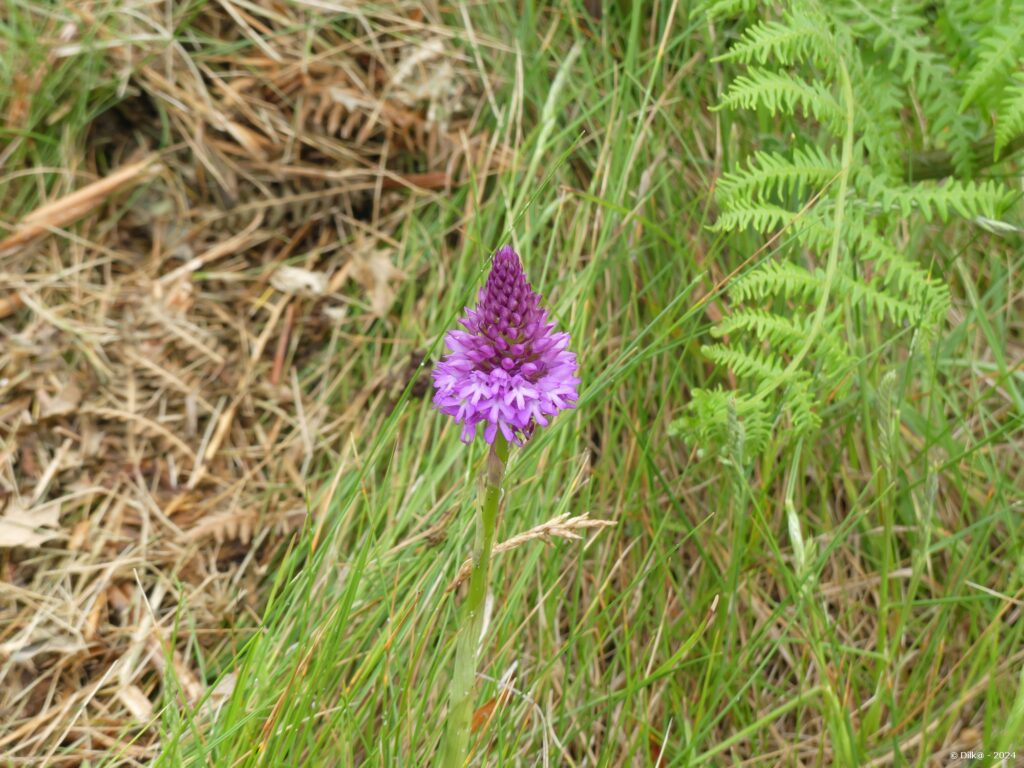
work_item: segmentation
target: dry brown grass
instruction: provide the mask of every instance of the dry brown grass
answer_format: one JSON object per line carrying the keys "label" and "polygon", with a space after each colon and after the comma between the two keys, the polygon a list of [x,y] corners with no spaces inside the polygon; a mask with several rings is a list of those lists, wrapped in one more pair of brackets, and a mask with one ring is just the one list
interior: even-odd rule
{"label": "dry brown grass", "polygon": [[[190,40],[171,39],[167,3],[140,4],[120,15],[79,9],[78,30],[94,30],[122,87],[123,101],[95,121],[81,157],[0,242],[0,720],[0,763],[72,765],[116,747],[130,764],[152,756],[156,737],[146,726],[161,695],[162,668],[170,659],[190,701],[205,693],[186,647],[171,642],[180,623],[209,651],[236,646],[259,609],[261,579],[282,538],[305,521],[307,479],[319,460],[362,430],[365,404],[387,381],[387,373],[357,384],[357,395],[340,414],[327,407],[327,392],[353,371],[318,354],[330,338],[357,345],[368,324],[387,315],[398,283],[413,276],[392,262],[393,233],[418,200],[497,169],[505,154],[498,140],[475,128],[487,86],[421,11],[403,10],[335,22],[322,10],[270,2],[209,4],[191,24]],[[79,35],[54,40],[54,57],[72,55]],[[323,382],[315,388],[298,386],[298,371],[313,369]]]}

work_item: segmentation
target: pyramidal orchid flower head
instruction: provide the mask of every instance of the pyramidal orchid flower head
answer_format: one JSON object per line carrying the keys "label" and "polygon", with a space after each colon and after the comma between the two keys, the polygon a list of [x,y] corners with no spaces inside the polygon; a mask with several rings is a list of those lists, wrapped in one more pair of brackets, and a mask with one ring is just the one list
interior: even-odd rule
{"label": "pyramidal orchid flower head", "polygon": [[541,298],[527,281],[518,255],[510,246],[504,246],[497,251],[486,283],[479,293],[477,307],[469,309],[460,321],[465,330],[451,330],[444,339],[450,352],[434,367],[433,376],[436,392],[433,400],[438,409],[463,424],[462,441],[471,442],[482,422],[485,442],[492,444],[499,430],[506,439],[519,444],[531,435],[536,426],[546,426],[557,411],[574,407],[578,396],[577,359],[569,349],[569,334],[555,331],[540,303]]}

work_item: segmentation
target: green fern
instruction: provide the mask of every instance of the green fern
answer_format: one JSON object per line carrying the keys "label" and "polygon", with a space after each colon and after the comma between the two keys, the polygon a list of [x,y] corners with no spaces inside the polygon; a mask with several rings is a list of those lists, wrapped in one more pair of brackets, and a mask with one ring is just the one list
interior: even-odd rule
{"label": "green fern", "polygon": [[[712,335],[719,338],[742,331],[750,333],[776,350],[795,352],[806,339],[811,330],[808,318],[797,316],[784,316],[759,308],[739,308],[719,322],[711,331]],[[844,343],[832,329],[826,332],[821,341],[821,347],[834,357],[831,368],[842,368],[851,362]]]}
{"label": "green fern", "polygon": [[932,277],[925,269],[894,247],[873,222],[850,220],[847,229],[847,239],[860,259],[873,265],[875,273],[868,285],[884,285],[883,295],[912,297],[918,302],[896,316],[892,313],[895,305],[888,305],[889,317],[898,321],[926,327],[937,326],[952,304],[948,286]]}
{"label": "green fern", "polygon": [[782,64],[789,64],[796,60],[815,59],[828,44],[828,37],[822,34],[821,20],[802,15],[795,16],[787,15],[783,21],[763,21],[755,24],[745,31],[741,40],[726,53],[716,57],[714,61],[736,61],[745,64],[755,64],[763,65],[773,58]]}
{"label": "green fern", "polygon": [[[890,268],[881,271],[872,281],[856,280],[844,274],[838,275],[835,280],[835,294],[855,304],[864,304],[874,315],[899,325],[921,325],[935,319],[935,315],[948,305],[948,292],[930,283],[919,268],[906,264],[901,256],[899,262],[902,267],[892,268],[893,259],[882,264]],[[730,292],[730,298],[739,301],[762,300],[768,298],[782,298],[791,302],[816,303],[821,297],[825,283],[824,270],[819,269],[812,271],[791,263],[767,262],[735,283]],[[890,285],[900,288],[900,276],[903,280],[902,285],[908,285],[911,280],[915,282],[913,295],[907,299],[889,290]],[[841,359],[849,361],[849,354],[837,355],[833,352],[826,359],[834,364]],[[845,372],[842,367],[829,369],[829,376],[836,377]],[[819,353],[828,342],[819,341]],[[827,329],[827,334],[837,334],[836,329]]]}
{"label": "green fern", "polygon": [[925,303],[924,297],[903,298],[888,291],[884,286],[874,282],[866,282],[843,275],[838,280],[838,294],[852,305],[861,305],[874,316],[897,325],[917,325],[926,316],[923,310]]}
{"label": "green fern", "polygon": [[763,449],[771,435],[774,419],[767,399],[758,395],[728,391],[719,388],[695,390],[686,413],[670,425],[669,431],[670,435],[683,435],[690,439],[703,450],[729,443],[729,433],[741,430],[740,439],[730,441],[742,445],[740,453],[755,455]]}
{"label": "green fern", "polygon": [[966,219],[981,216],[995,219],[1011,201],[1013,193],[1002,184],[994,181],[967,182],[951,179],[941,184],[926,182],[910,185],[894,185],[887,179],[871,178],[867,184],[866,199],[875,201],[882,211],[897,211],[904,217],[910,217],[913,212],[920,212],[927,222],[937,217],[943,222],[948,221],[954,213]]}
{"label": "green fern", "polygon": [[900,85],[891,74],[883,69],[871,66],[855,72],[854,96],[860,108],[856,115],[856,128],[858,132],[858,156],[866,157],[879,174],[894,180],[902,179],[905,160],[905,144],[900,140],[902,131],[901,114],[904,107],[901,97]]}
{"label": "green fern", "polygon": [[820,275],[814,274],[803,267],[787,261],[767,261],[732,282],[729,289],[730,298],[739,303],[761,300],[776,296],[791,300],[808,301],[813,297],[817,297],[821,287]]}
{"label": "green fern", "polygon": [[[884,68],[899,84],[907,96],[915,98],[927,123],[924,143],[947,147],[954,159],[957,173],[963,176],[971,176],[974,160],[973,149],[982,134],[982,124],[976,115],[964,116],[959,108],[962,92],[961,78],[956,75],[950,61],[937,50],[930,35],[935,24],[927,15],[927,6],[923,3],[910,2],[892,3],[887,0],[855,0],[835,5],[835,12],[863,43],[858,49],[858,60],[866,67]],[[870,113],[875,112],[873,95],[859,101],[860,110]]]}
{"label": "green fern", "polygon": [[840,163],[837,156],[813,145],[794,149],[791,157],[780,153],[756,152],[749,161],[747,169],[726,173],[719,179],[717,187],[719,199],[727,207],[739,200],[761,199],[767,201],[776,196],[803,196],[811,190],[817,190],[834,180],[838,176]]}
{"label": "green fern", "polygon": [[1016,72],[1013,77],[1013,82],[1006,88],[996,116],[996,128],[994,150],[994,159],[998,159],[1002,151],[1016,138],[1024,134],[1024,72]]}
{"label": "green fern", "polygon": [[[934,278],[917,263],[894,247],[881,228],[880,220],[863,210],[851,212],[844,221],[843,238],[851,255],[860,263],[872,266],[871,275],[858,281],[842,274],[837,277],[838,293],[868,306],[873,314],[899,325],[929,327],[938,323],[950,306],[949,287]],[[783,283],[767,287],[759,286],[759,295],[745,289],[743,299],[763,299],[773,287],[778,294],[791,298],[795,296],[805,301],[810,298],[816,301],[820,295],[824,274],[819,270],[812,274],[802,268],[786,263],[785,270],[790,272]],[[811,220],[799,237],[807,248],[822,250],[831,242],[832,232],[820,223]],[[793,291],[792,285],[800,286],[798,294]],[[740,296],[740,291],[730,291],[730,295]],[[803,275],[798,283],[793,275]]]}
{"label": "green fern", "polygon": [[729,200],[726,205],[727,210],[720,215],[714,226],[718,231],[734,231],[751,227],[760,232],[767,231],[787,225],[796,219],[797,213],[777,205],[768,203],[752,202],[744,203],[738,200]]}
{"label": "green fern", "polygon": [[[740,67],[715,110],[751,110],[785,124],[795,137],[789,149],[755,152],[721,176],[715,189],[719,211],[713,227],[720,232],[755,232],[771,239],[776,252],[734,279],[727,290],[732,309],[710,332],[719,341],[702,347],[703,354],[719,368],[731,370],[738,383],[736,392],[717,387],[698,389],[674,429],[703,445],[721,445],[724,457],[734,462],[737,451],[749,461],[777,434],[779,441],[812,435],[822,424],[821,404],[842,396],[856,366],[850,344],[859,331],[852,319],[869,316],[893,329],[934,335],[940,329],[951,304],[949,288],[913,256],[900,249],[897,227],[904,221],[947,222],[955,217],[999,219],[1013,195],[1004,183],[958,178],[907,182],[908,156],[918,149],[945,148],[953,159],[950,171],[965,177],[972,172],[985,120],[977,107],[994,92],[999,98],[994,141],[997,155],[1024,131],[1024,78],[1011,67],[1012,54],[1024,37],[1024,16],[1001,15],[996,26],[966,5],[939,12],[945,26],[937,31],[925,2],[892,3],[888,0],[856,0],[838,5],[791,0],[778,17],[761,19],[750,25],[717,61]],[[944,50],[946,39],[985,44],[980,55]],[[956,73],[971,62],[966,86]],[[722,16],[726,7],[718,3],[708,14]]]}
{"label": "green fern", "polygon": [[967,76],[964,94],[959,109],[963,111],[989,90],[1001,90],[1011,75],[1017,71],[1024,56],[1024,36],[1018,18],[1018,23],[1008,23],[996,26],[991,32],[980,41],[981,52],[976,63]]}
{"label": "green fern", "polygon": [[925,145],[948,147],[954,160],[957,174],[962,177],[971,177],[975,172],[974,149],[982,137],[983,129],[980,119],[974,115],[962,115],[957,107],[956,96],[959,91],[959,81],[949,66],[940,66],[930,74],[930,88],[920,93],[921,104],[928,123],[928,132]]}
{"label": "green fern", "polygon": [[802,437],[818,430],[821,425],[822,419],[815,406],[816,402],[814,388],[809,378],[800,378],[793,383],[791,389],[784,394],[792,426],[792,435]]}
{"label": "green fern", "polygon": [[914,3],[887,3],[880,5],[864,0],[853,0],[848,3],[836,4],[835,13],[851,27],[860,38],[866,41],[874,52],[883,54],[886,60],[886,67],[906,83],[914,82],[919,90],[927,91],[932,84],[931,79],[941,68],[940,58],[930,47],[930,41],[926,33],[929,21],[917,12]]}
{"label": "green fern", "polygon": [[741,349],[720,344],[703,346],[702,352],[706,357],[719,365],[730,369],[739,377],[755,377],[761,379],[781,380],[786,378],[785,365],[783,361],[772,353],[755,350]]}
{"label": "green fern", "polygon": [[845,111],[828,89],[820,84],[808,82],[789,74],[761,68],[751,68],[745,76],[738,77],[729,87],[716,109],[752,109],[764,108],[773,117],[779,114],[794,114],[799,106],[804,117],[813,117],[830,128],[834,135],[841,135]]}

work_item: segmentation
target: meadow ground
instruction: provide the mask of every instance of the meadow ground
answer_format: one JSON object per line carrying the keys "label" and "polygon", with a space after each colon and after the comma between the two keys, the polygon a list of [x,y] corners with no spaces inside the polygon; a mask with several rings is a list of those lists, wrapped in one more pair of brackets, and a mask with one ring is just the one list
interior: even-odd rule
{"label": "meadow ground", "polygon": [[[952,303],[931,343],[863,321],[848,384],[817,403],[823,426],[810,437],[787,441],[784,418],[765,450],[743,462],[670,429],[698,387],[736,383],[699,350],[734,300],[724,291],[738,274],[778,255],[761,237],[713,231],[716,180],[779,129],[770,120],[711,110],[737,69],[717,60],[736,32],[681,2],[351,3],[330,0],[48,3],[7,0],[0,15],[0,201],[0,766],[428,766],[442,735],[459,589],[448,589],[470,549],[484,447],[461,445],[456,427],[431,408],[429,367],[442,353],[441,336],[476,295],[495,247],[510,241],[581,359],[580,403],[512,456],[497,538],[516,544],[497,555],[474,714],[474,764],[535,766],[953,765],[952,752],[986,750],[982,764],[1024,765],[1024,415],[1020,202],[997,233],[968,221],[907,223],[899,242],[949,287]],[[1021,187],[1012,155],[988,171]]]}

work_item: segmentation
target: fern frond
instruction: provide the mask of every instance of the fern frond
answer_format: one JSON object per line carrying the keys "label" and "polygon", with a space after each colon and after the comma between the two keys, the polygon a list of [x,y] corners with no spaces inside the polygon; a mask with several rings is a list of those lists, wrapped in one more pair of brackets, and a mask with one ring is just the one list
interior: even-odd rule
{"label": "fern frond", "polygon": [[806,321],[790,316],[781,316],[762,309],[753,308],[736,310],[716,324],[711,330],[711,335],[717,338],[729,335],[737,331],[746,331],[752,333],[763,341],[768,341],[776,348],[788,348],[806,339],[807,327]]}
{"label": "fern frond", "polygon": [[829,154],[814,145],[794,149],[791,159],[780,153],[768,152],[756,152],[748,162],[747,168],[726,173],[717,182],[719,197],[728,207],[728,202],[770,198],[776,195],[784,196],[793,193],[802,196],[811,187],[821,187],[833,180],[839,172],[840,161],[834,152]]}
{"label": "fern frond", "polygon": [[[862,316],[877,325],[936,332],[951,304],[949,287],[898,244],[897,220],[998,219],[1013,195],[1006,184],[992,180],[904,181],[910,169],[931,169],[915,157],[921,149],[942,151],[942,178],[955,171],[961,179],[969,177],[992,115],[962,108],[976,103],[995,108],[995,156],[1024,132],[1024,74],[1008,51],[1024,50],[1024,29],[1011,41],[1006,29],[1023,26],[1024,0],[950,0],[937,8],[927,0],[850,0],[845,4],[788,0],[779,20],[775,4],[761,3],[769,17],[748,27],[728,52],[718,58],[747,67],[728,87],[716,109],[755,110],[765,126],[771,118],[786,118],[780,131],[801,136],[794,149],[756,152],[721,176],[716,189],[720,212],[714,228],[720,231],[752,229],[765,234],[785,229],[775,245],[778,253],[733,280],[727,289],[735,308],[710,331],[719,342],[702,348],[704,356],[734,373],[743,392],[698,389],[684,419],[704,438],[725,439],[724,455],[734,462],[752,454],[782,425],[778,437],[811,433],[820,427],[823,398],[848,386],[854,359],[847,340],[856,336]],[[828,185],[844,170],[843,197]],[[844,161],[838,159],[830,136],[843,139]],[[981,56],[968,54],[971,42],[986,40]],[[966,61],[974,61],[966,86],[962,74]],[[853,114],[852,134],[845,115]]]}
{"label": "fern frond", "polygon": [[978,115],[961,113],[958,106],[962,91],[962,83],[945,60],[930,63],[922,72],[921,79],[917,82],[908,84],[916,91],[925,120],[927,132],[923,139],[926,144],[947,148],[954,161],[957,175],[961,177],[970,177],[973,173],[975,145],[980,139],[984,131]]}
{"label": "fern frond", "polygon": [[1008,79],[1017,68],[1024,53],[1024,27],[1018,19],[1008,23],[995,26],[988,35],[980,41],[981,52],[975,65],[967,76],[964,94],[959,107],[961,112],[978,99],[980,95],[993,86]]}
{"label": "fern frond", "polygon": [[[822,270],[809,271],[790,262],[771,262],[766,262],[734,282],[729,289],[729,296],[736,302],[759,300],[774,296],[806,302],[817,299],[824,287],[824,274]],[[886,290],[884,285],[868,284],[839,273],[836,277],[833,294],[838,300],[845,297],[856,303],[864,303],[877,315],[899,324],[919,324],[925,307],[925,299],[920,295],[916,295],[907,300]]]}
{"label": "fern frond", "polygon": [[[877,274],[871,283],[862,283],[844,274],[837,275],[834,294],[838,298],[848,296],[853,302],[866,302],[877,315],[899,324],[924,325],[936,323],[948,310],[950,303],[949,289],[945,284],[930,277],[926,271],[892,246],[862,208],[860,215],[851,210],[843,230],[843,243],[863,260],[875,262]],[[766,261],[733,281],[729,288],[729,296],[736,303],[751,302],[775,297],[804,302],[818,301],[824,286],[824,272],[819,269],[812,272],[789,261]],[[827,223],[811,218],[803,220],[799,239],[804,246],[814,251],[822,251],[828,248],[834,235]],[[717,324],[716,329],[730,322],[730,317]]]}
{"label": "fern frond", "polygon": [[[812,320],[810,315],[789,314],[782,315],[758,308],[742,308],[734,311],[718,323],[711,331],[711,335],[718,338],[740,332],[749,333],[775,350],[794,352],[804,346],[811,333]],[[849,367],[851,359],[846,346],[832,328],[825,326],[815,340],[816,351],[823,361],[826,374],[830,377],[841,373]]]}
{"label": "fern frond", "polygon": [[755,230],[762,233],[776,230],[788,224],[796,218],[797,214],[789,210],[773,204],[754,201],[738,201],[720,214],[712,228],[717,231],[736,231],[751,227]]}
{"label": "fern frond", "polygon": [[936,146],[945,146],[954,162],[954,168],[958,178],[968,178],[973,176],[975,168],[975,147],[984,135],[984,128],[978,116],[974,114],[962,114],[958,112],[955,96],[958,91],[958,87],[951,73],[945,73],[948,78],[945,85],[921,96],[922,107],[929,124],[929,142]]}
{"label": "fern frond", "polygon": [[905,147],[901,140],[903,131],[900,116],[903,106],[900,89],[892,74],[882,69],[869,68],[854,78],[854,96],[859,108],[855,114],[856,128],[860,137],[857,156],[865,156],[870,165],[890,178],[897,179],[902,177]]}
{"label": "fern frond", "polygon": [[888,53],[886,65],[890,71],[896,72],[905,83],[914,83],[922,91],[928,90],[931,76],[939,62],[937,54],[930,50],[930,39],[921,31],[927,29],[930,22],[921,15],[914,12],[914,8],[908,3],[886,3],[884,13],[863,0],[853,0],[848,3],[835,4],[835,13],[846,20],[859,36],[869,42],[874,51]]}
{"label": "fern frond", "polygon": [[872,283],[868,284],[845,275],[838,275],[836,279],[835,293],[836,297],[845,297],[854,303],[861,303],[877,316],[888,319],[898,325],[916,325],[921,315],[921,306],[893,295],[880,286]]}
{"label": "fern frond", "polygon": [[[928,35],[933,23],[919,3],[872,2],[868,0],[855,0],[849,3],[835,5],[835,13],[846,20],[859,37],[885,58],[880,63],[900,79],[903,85],[916,93],[928,126],[928,140],[948,148],[955,162],[957,174],[968,177],[972,169],[974,145],[978,139],[981,126],[975,117],[966,120],[958,108],[962,85],[945,58],[939,55]],[[874,98],[870,93],[858,101],[863,108],[871,112]]]}
{"label": "fern frond", "polygon": [[982,2],[975,0],[945,0],[939,9],[938,23],[943,27],[950,27],[956,38],[950,42],[961,49],[970,47],[994,21],[1003,21],[1016,10],[1018,15],[1024,12],[1024,7],[1019,0],[999,0],[995,7],[990,1]]}
{"label": "fern frond", "polygon": [[720,102],[714,109],[732,108],[755,109],[763,107],[773,116],[780,114],[795,114],[798,106],[804,117],[813,117],[825,126],[835,135],[841,135],[845,127],[845,112],[828,88],[816,82],[810,83],[787,72],[779,72],[762,68],[750,68],[747,74],[736,78],[730,85]]}
{"label": "fern frond", "polygon": [[729,288],[729,296],[737,302],[760,300],[770,296],[781,296],[789,299],[808,300],[811,296],[816,296],[821,284],[821,276],[810,272],[806,269],[791,262],[768,260],[733,281]]}
{"label": "fern frond", "polygon": [[866,196],[868,200],[877,201],[884,210],[898,210],[905,218],[917,209],[929,222],[936,216],[945,223],[953,211],[968,219],[980,216],[996,219],[1011,199],[1011,194],[1007,187],[993,180],[979,182],[950,179],[940,185],[926,182],[909,185],[895,185],[884,179],[873,179],[869,184]]}
{"label": "fern frond", "polygon": [[780,378],[784,376],[785,366],[777,356],[769,352],[750,350],[727,346],[723,344],[703,345],[701,351],[704,356],[719,365],[727,367],[741,377],[752,377],[757,379]]}
{"label": "fern frond", "polygon": [[731,458],[755,455],[763,449],[769,438],[774,420],[771,395],[778,390],[783,394],[778,406],[790,419],[790,432],[794,437],[808,434],[819,428],[821,421],[816,409],[811,377],[805,373],[784,377],[781,370],[762,379],[754,394],[718,389],[695,389],[683,417],[674,421],[669,429],[670,434],[688,434],[691,440],[702,446],[706,444],[729,445]]}
{"label": "fern frond", "polygon": [[783,408],[789,413],[791,421],[791,428],[794,436],[801,436],[812,433],[821,426],[821,418],[814,406],[818,402],[807,378],[798,378],[792,382],[788,388],[783,390],[784,394],[782,404]]}
{"label": "fern frond", "polygon": [[691,441],[701,446],[722,444],[732,421],[737,422],[742,431],[743,452],[747,455],[754,455],[762,449],[770,436],[773,419],[767,399],[756,394],[749,394],[715,388],[694,390],[683,417],[674,421],[669,429],[670,433],[688,435]]}
{"label": "fern frond", "polygon": [[931,279],[924,270],[895,251],[890,251],[889,259],[878,262],[886,268],[881,278],[882,284],[888,293],[896,291],[909,299],[904,303],[917,305],[915,311],[905,317],[905,322],[915,326],[924,327],[936,327],[951,306],[951,296],[948,286]]}
{"label": "fern frond", "polygon": [[1001,152],[1011,141],[1024,132],[1024,72],[1016,72],[1012,82],[1006,89],[996,115],[994,158],[998,159]]}
{"label": "fern frond", "polygon": [[920,266],[895,248],[870,223],[851,220],[848,224],[849,237],[864,260],[873,262],[884,287],[890,291],[895,291],[907,298],[907,304],[916,305],[919,309],[914,315],[904,318],[914,324],[929,325],[936,324],[951,306],[950,290],[946,284],[933,278]]}
{"label": "fern frond", "polygon": [[831,40],[823,19],[817,16],[787,14],[783,21],[761,21],[745,30],[740,40],[726,53],[716,57],[713,61],[736,61],[747,64],[756,63],[763,65],[772,59],[787,65],[802,60],[812,60],[825,65],[831,52],[829,48]]}

